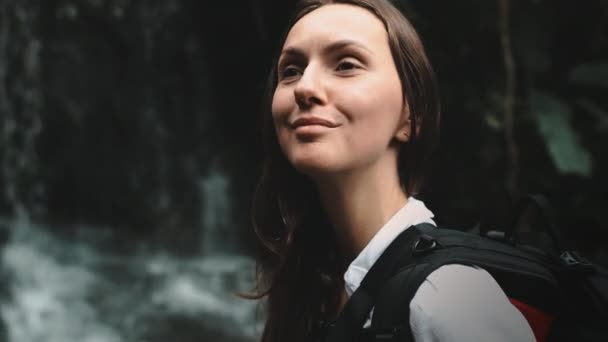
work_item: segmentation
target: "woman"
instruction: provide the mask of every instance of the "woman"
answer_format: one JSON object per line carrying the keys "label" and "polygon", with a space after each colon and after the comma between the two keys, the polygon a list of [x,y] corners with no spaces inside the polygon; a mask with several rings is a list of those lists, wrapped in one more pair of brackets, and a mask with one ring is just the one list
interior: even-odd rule
{"label": "woman", "polygon": [[[254,202],[254,225],[263,247],[258,270],[259,298],[267,296],[267,317],[262,342],[313,341],[318,321],[335,319],[374,262],[396,236],[411,225],[432,221],[433,214],[415,196],[420,188],[426,162],[438,136],[439,104],[433,72],[417,34],[409,22],[386,0],[301,1],[284,37],[269,79],[270,114],[264,117],[266,159]],[[409,321],[416,341],[533,341],[533,335],[525,319],[512,305],[492,277],[485,270],[459,265],[447,265],[432,273],[419,289],[410,305],[411,311]]]}

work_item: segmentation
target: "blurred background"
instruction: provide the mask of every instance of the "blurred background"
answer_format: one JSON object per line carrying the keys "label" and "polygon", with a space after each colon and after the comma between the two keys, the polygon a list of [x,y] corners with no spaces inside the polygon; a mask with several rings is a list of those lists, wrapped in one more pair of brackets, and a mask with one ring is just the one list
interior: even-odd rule
{"label": "blurred background", "polygon": [[[261,331],[261,312],[255,302],[239,299],[233,292],[253,289],[255,241],[248,213],[262,153],[258,133],[266,75],[294,0],[203,1],[83,0],[0,0],[0,327],[0,342],[254,341]],[[435,1],[402,0],[394,2],[409,16],[421,34],[439,79],[443,110],[441,144],[425,192],[420,196],[435,213],[440,224],[461,229],[475,225],[504,228],[510,224],[516,198],[529,192],[543,192],[550,197],[569,242],[597,262],[608,264],[606,214],[608,206],[608,139],[608,1],[488,0]]]}

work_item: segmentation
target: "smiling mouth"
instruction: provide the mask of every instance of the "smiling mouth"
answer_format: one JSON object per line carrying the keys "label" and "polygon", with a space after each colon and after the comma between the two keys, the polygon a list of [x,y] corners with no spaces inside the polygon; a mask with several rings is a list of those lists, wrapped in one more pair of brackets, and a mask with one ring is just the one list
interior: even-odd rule
{"label": "smiling mouth", "polygon": [[337,127],[338,125],[337,124],[325,119],[317,117],[301,117],[294,121],[291,125],[292,129],[297,129],[298,127],[307,126],[323,126],[331,128]]}

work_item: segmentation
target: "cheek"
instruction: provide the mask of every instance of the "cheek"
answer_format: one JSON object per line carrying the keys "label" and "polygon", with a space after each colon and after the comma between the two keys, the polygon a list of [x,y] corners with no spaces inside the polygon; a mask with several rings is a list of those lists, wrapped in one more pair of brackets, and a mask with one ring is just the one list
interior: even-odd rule
{"label": "cheek", "polygon": [[279,144],[285,153],[285,147],[289,139],[289,134],[287,124],[287,122],[291,108],[288,93],[284,90],[277,88],[273,95],[271,106],[271,111],[272,119],[276,135],[278,139]]}
{"label": "cheek", "polygon": [[277,93],[276,89],[275,91],[272,98],[271,107],[271,112],[273,120],[276,123],[277,120],[280,116],[282,106],[281,101],[280,94],[277,94]]}
{"label": "cheek", "polygon": [[271,106],[271,113],[274,125],[277,130],[277,135],[279,134],[278,130],[283,126],[286,121],[288,116],[289,110],[286,97],[283,91],[276,89],[273,95]]}
{"label": "cheek", "polygon": [[369,94],[374,94],[370,100],[371,104],[376,107],[378,113],[394,117],[400,117],[403,109],[403,100],[401,83],[396,72],[394,73],[386,73],[385,77],[382,77],[377,80],[373,86],[373,89],[368,89]]}
{"label": "cheek", "polygon": [[291,111],[295,103],[293,91],[291,89],[282,87],[277,87],[274,92],[271,105],[271,110],[273,114],[273,117],[287,116]]}
{"label": "cheek", "polygon": [[396,129],[401,117],[403,110],[403,104],[400,81],[388,78],[367,82],[363,82],[355,87],[351,87],[348,91],[343,91],[340,95],[339,103],[341,103],[342,110],[349,118],[353,124],[360,126],[365,126],[370,129],[379,129],[383,132],[387,129]]}

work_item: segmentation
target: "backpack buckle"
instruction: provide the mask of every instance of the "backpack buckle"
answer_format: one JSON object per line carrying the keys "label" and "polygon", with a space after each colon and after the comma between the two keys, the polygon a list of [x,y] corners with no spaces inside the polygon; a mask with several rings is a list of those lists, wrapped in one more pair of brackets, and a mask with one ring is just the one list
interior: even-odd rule
{"label": "backpack buckle", "polygon": [[438,242],[434,238],[430,236],[425,234],[421,234],[418,240],[414,245],[413,249],[413,253],[414,255],[421,254],[431,251],[438,247]]}
{"label": "backpack buckle", "polygon": [[563,264],[568,267],[579,268],[585,268],[583,269],[593,268],[593,264],[587,259],[575,251],[565,251],[560,254],[560,258]]}

